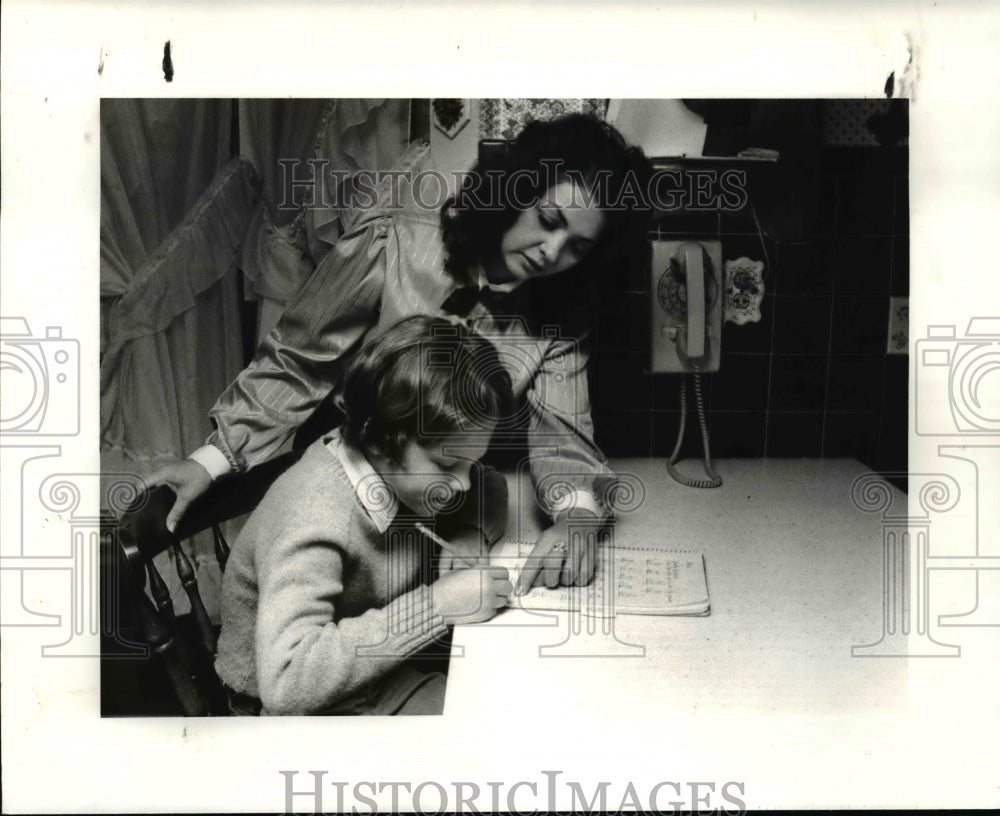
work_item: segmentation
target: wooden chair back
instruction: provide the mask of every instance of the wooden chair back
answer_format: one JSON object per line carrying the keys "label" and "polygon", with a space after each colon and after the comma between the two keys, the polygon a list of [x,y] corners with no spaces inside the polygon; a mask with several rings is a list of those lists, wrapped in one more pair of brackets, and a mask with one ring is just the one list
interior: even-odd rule
{"label": "wooden chair back", "polygon": [[[291,452],[241,474],[222,480],[191,505],[173,534],[166,529],[165,519],[176,498],[171,488],[163,486],[142,492],[119,519],[107,518],[101,540],[105,542],[102,596],[102,632],[110,633],[102,649],[102,699],[109,699],[115,691],[103,688],[106,677],[114,675],[106,661],[123,658],[122,648],[141,654],[153,662],[160,675],[165,676],[181,713],[187,716],[212,716],[228,714],[227,700],[213,665],[219,628],[210,619],[202,599],[195,570],[182,542],[197,533],[211,529],[220,571],[224,571],[230,548],[219,525],[254,510],[272,483],[300,457],[301,451]],[[190,604],[190,615],[176,616],[166,582],[154,564],[154,557],[168,550]]]}

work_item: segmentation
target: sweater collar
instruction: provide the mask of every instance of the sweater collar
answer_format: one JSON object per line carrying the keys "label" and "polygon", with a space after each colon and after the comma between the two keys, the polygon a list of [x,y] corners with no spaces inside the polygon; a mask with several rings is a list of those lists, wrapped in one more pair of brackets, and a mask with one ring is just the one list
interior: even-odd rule
{"label": "sweater collar", "polygon": [[363,454],[344,441],[339,431],[334,431],[326,446],[336,454],[353,488],[358,501],[369,516],[380,535],[386,532],[398,513],[399,503],[394,491],[373,468]]}

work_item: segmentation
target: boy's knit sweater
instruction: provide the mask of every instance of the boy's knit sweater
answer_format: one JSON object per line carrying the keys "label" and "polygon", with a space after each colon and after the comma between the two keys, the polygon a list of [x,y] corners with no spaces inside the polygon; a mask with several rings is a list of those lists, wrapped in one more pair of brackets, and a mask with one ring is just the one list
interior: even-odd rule
{"label": "boy's knit sweater", "polygon": [[[401,516],[387,516],[377,504],[379,478],[371,470],[358,485],[358,471],[344,455],[360,461],[335,432],[311,445],[300,461],[278,479],[247,522],[230,555],[223,583],[222,625],[215,668],[221,679],[235,691],[260,698],[266,714],[303,714],[334,709],[365,692],[366,686],[445,632],[447,623],[434,613],[428,571],[430,543]],[[474,467],[472,488],[459,508],[436,524],[439,532],[466,525],[478,527],[491,544],[505,531],[507,512],[507,487],[502,476],[490,468]]]}

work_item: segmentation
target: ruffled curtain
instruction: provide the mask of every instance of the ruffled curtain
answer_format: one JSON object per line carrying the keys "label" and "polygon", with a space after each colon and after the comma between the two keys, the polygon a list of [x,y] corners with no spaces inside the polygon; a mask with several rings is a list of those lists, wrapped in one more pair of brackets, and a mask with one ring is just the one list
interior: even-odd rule
{"label": "ruffled curtain", "polygon": [[250,282],[249,290],[261,299],[257,335],[260,340],[273,326],[292,293],[305,280],[340,235],[337,208],[323,205],[336,200],[335,183],[344,174],[362,169],[375,170],[393,167],[407,146],[409,134],[409,100],[335,99],[331,100],[240,100],[239,105],[240,154],[252,163],[261,181],[263,196],[254,211],[240,262]]}
{"label": "ruffled curtain", "polygon": [[101,450],[103,470],[146,474],[163,462],[181,456],[199,445],[210,429],[206,414],[218,395],[238,372],[242,363],[237,267],[238,251],[255,198],[249,164],[230,157],[232,103],[224,100],[103,100],[102,109],[101,305],[102,309],[101,404]]}

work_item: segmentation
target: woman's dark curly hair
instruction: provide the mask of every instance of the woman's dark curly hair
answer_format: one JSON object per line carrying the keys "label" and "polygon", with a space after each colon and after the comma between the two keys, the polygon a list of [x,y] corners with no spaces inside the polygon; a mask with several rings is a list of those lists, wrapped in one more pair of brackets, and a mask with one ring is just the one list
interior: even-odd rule
{"label": "woman's dark curly hair", "polygon": [[645,263],[648,255],[647,233],[650,217],[647,194],[652,168],[640,148],[629,146],[614,127],[587,114],[573,114],[549,121],[534,121],[528,124],[508,148],[483,157],[465,178],[459,191],[442,208],[442,236],[448,256],[444,268],[464,283],[470,269],[483,259],[499,251],[501,239],[523,211],[534,204],[552,184],[568,179],[582,181],[603,211],[606,220],[596,247],[576,266],[560,274],[531,281],[528,317],[535,325],[558,325],[564,333],[576,336],[590,328],[603,305],[624,288],[631,267]]}

